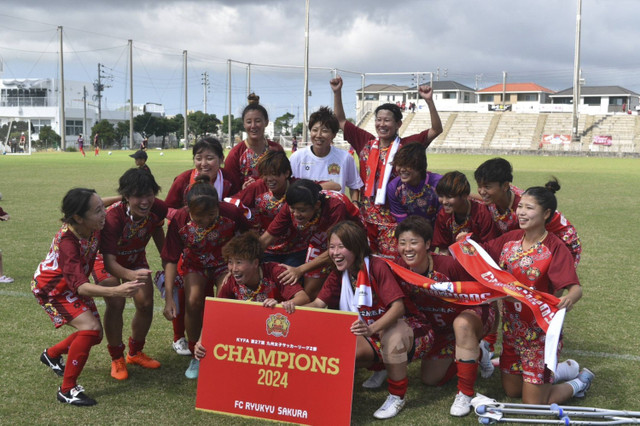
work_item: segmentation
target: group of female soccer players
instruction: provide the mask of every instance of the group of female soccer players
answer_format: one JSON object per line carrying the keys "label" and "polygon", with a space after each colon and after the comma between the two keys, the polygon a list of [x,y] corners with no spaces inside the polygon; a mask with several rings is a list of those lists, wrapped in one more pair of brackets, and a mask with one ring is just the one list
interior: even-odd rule
{"label": "group of female soccer players", "polygon": [[[334,93],[334,112],[346,139],[358,155],[363,186],[359,199],[352,201],[341,192],[327,190],[333,183],[294,178],[284,149],[264,136],[268,113],[259,103],[249,103],[242,115],[248,139],[232,149],[226,160],[219,140],[206,136],[193,146],[194,168],[176,176],[164,202],[156,197],[160,189],[150,172],[132,168],[119,179],[120,200],[102,199],[91,189],[71,189],[62,201],[63,224],[54,238],[48,257],[38,266],[31,289],[56,326],[69,325],[78,331],[42,352],[41,361],[64,379],[57,399],[75,405],[96,404],[76,382],[92,346],[102,340],[102,326],[92,297],[105,297],[104,329],[112,361],[111,376],[121,381],[128,377],[127,363],[157,369],[161,363],[142,352],[153,315],[153,285],[145,251],[151,237],[162,257],[165,302],[164,316],[173,322],[175,351],[193,356],[185,373],[188,378],[198,378],[199,362],[207,353],[200,341],[205,296],[213,296],[261,302],[269,308],[280,302],[288,313],[301,306],[349,310],[360,315],[350,328],[357,341],[356,366],[369,368],[373,374],[362,385],[371,389],[388,382],[389,397],[373,415],[380,419],[396,416],[404,405],[408,385],[407,364],[421,359],[421,380],[428,385],[439,385],[456,376],[459,388],[449,412],[455,417],[469,414],[477,374],[487,378],[493,371],[492,356],[498,325],[502,321],[502,351],[499,362],[505,394],[536,404],[559,403],[573,396],[583,396],[595,375],[570,359],[551,372],[544,363],[545,334],[528,307],[509,297],[498,303],[469,306],[448,302],[406,281],[397,272],[403,268],[435,282],[473,281],[469,272],[448,253],[448,246],[468,237],[478,242],[500,267],[530,288],[557,296],[558,308],[570,309],[582,295],[576,271],[582,246],[574,227],[557,209],[557,180],[523,191],[513,185],[512,166],[501,157],[484,162],[474,173],[479,195],[472,195],[465,174],[455,171],[440,175],[427,171],[425,148],[443,131],[429,86],[420,87],[419,94],[430,109],[432,127],[417,135],[398,138],[403,114],[395,104],[383,104],[375,111],[375,136],[346,121],[341,99],[342,80],[338,77],[329,82]],[[135,308],[127,350],[122,338],[124,298],[133,297]],[[165,237],[162,224],[169,221]]]}

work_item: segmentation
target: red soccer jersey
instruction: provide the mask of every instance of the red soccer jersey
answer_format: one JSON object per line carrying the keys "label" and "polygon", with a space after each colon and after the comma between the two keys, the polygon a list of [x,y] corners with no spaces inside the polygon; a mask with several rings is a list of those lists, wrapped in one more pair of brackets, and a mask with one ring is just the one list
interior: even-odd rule
{"label": "red soccer jersey", "polygon": [[[403,290],[410,301],[414,303],[418,310],[423,313],[431,324],[436,332],[440,334],[452,332],[454,319],[462,312],[471,308],[468,306],[451,303],[430,295],[423,289],[415,285],[400,281]],[[437,282],[464,281],[475,281],[458,262],[452,256],[432,255],[433,263],[433,270],[424,275]],[[403,262],[400,266],[407,267]]]}
{"label": "red soccer jersey", "polygon": [[162,260],[166,262],[177,263],[182,254],[185,268],[200,270],[224,266],[225,262],[222,256],[222,247],[235,235],[250,228],[240,208],[225,202],[219,202],[219,215],[212,226],[204,231],[191,221],[187,207],[178,210],[169,225],[163,249],[161,255]]}
{"label": "red soccer jersey", "polygon": [[293,285],[284,285],[276,278],[287,269],[275,262],[267,262],[260,265],[262,273],[262,278],[256,290],[252,290],[246,286],[238,284],[232,274],[227,278],[218,292],[217,297],[221,298],[243,300],[258,302],[263,302],[268,298],[272,298],[280,302],[290,300],[300,291],[304,289],[297,283]]}
{"label": "red soccer jersey", "polygon": [[[382,317],[387,311],[392,302],[400,299],[404,299],[405,296],[395,277],[384,260],[374,257],[370,257],[369,277],[372,288],[372,298],[373,302],[371,307],[363,306],[359,308],[359,313],[367,324],[371,324]],[[342,273],[335,270],[330,273],[317,297],[333,309],[339,309],[340,296],[342,289]]]}
{"label": "red soccer jersey", "polygon": [[349,212],[351,206],[345,203],[345,199],[334,194],[333,191],[323,191],[326,197],[323,202],[319,215],[303,226],[298,226],[289,207],[286,202],[267,229],[268,233],[273,236],[282,236],[287,243],[278,253],[293,253],[307,249],[310,244],[322,251],[326,250],[326,233],[332,226],[344,220],[355,219]]}
{"label": "red soccer jersey", "polygon": [[[259,155],[249,148],[244,140],[243,142],[233,147],[228,154],[225,160],[225,165],[224,169],[228,172],[230,177],[233,181],[236,188],[241,189],[243,184],[250,178],[258,179],[259,175],[257,168],[257,161],[266,154],[267,150]],[[273,150],[284,151],[281,145],[272,141],[267,141],[268,145],[268,150]]]}
{"label": "red soccer jersey", "polygon": [[101,233],[101,253],[116,255],[116,261],[125,268],[131,268],[139,265],[141,260],[145,259],[145,248],[156,229],[162,227],[168,210],[167,206],[164,201],[156,198],[147,217],[140,222],[134,223],[129,213],[127,204],[119,202],[111,206],[107,212],[105,225]]}
{"label": "red soccer jersey", "polygon": [[[375,136],[363,129],[362,129],[347,121],[344,128],[344,138],[355,150],[359,158],[359,167],[361,178],[365,185],[362,189],[363,195],[366,191],[368,176],[370,170],[367,166],[369,156],[373,142],[377,139]],[[428,139],[429,128],[421,133],[402,138],[400,141],[400,146],[413,142],[420,142],[426,149],[430,143]],[[377,188],[377,182],[381,179],[380,172],[383,168],[383,166],[386,156],[386,151],[381,150],[378,167],[376,169],[375,183]],[[394,179],[397,175],[395,168],[391,171],[389,182]],[[372,194],[372,201],[375,197],[375,188]]]}
{"label": "red soccer jersey", "polygon": [[516,210],[521,198],[523,191],[514,185],[510,185],[510,188],[514,195],[514,199],[510,207],[503,213],[499,212],[495,204],[489,204],[487,206],[498,229],[503,234],[512,230],[519,229],[519,223],[516,214]]}
{"label": "red soccer jersey", "polygon": [[96,231],[89,239],[80,239],[69,229],[68,224],[63,224],[53,239],[49,252],[45,260],[40,263],[35,273],[32,285],[32,292],[40,298],[57,296],[68,290],[77,293],[78,286],[89,282],[89,275],[92,271],[100,240],[100,232]]}
{"label": "red soccer jersey", "polygon": [[463,223],[459,224],[456,222],[454,213],[448,214],[442,208],[437,214],[433,237],[431,244],[432,249],[438,248],[442,251],[447,249],[450,245],[454,243],[458,234],[472,232],[474,240],[481,243],[498,237],[500,233],[492,219],[491,214],[484,204],[473,199],[469,199],[471,206],[470,214]]}
{"label": "red soccer jersey", "polygon": [[[500,267],[513,275],[519,282],[539,291],[554,294],[559,290],[574,284],[580,284],[576,272],[571,255],[568,249],[558,237],[552,233],[548,233],[544,240],[536,244],[524,253],[522,249],[522,241],[525,231],[521,230],[515,230],[507,233],[498,238],[485,243],[484,247],[492,258],[497,261]],[[504,299],[504,310],[512,313],[517,312],[523,321],[535,323],[535,319],[530,309],[522,309],[521,303],[508,299]]]}
{"label": "red soccer jersey", "polygon": [[[179,209],[186,205],[186,196],[190,185],[194,183],[197,173],[195,169],[190,169],[178,175],[174,180],[165,199],[165,202],[169,208],[175,209]],[[240,189],[234,185],[234,181],[231,177],[228,171],[223,168],[221,169],[223,180],[223,193],[218,195],[220,199],[233,195]]]}

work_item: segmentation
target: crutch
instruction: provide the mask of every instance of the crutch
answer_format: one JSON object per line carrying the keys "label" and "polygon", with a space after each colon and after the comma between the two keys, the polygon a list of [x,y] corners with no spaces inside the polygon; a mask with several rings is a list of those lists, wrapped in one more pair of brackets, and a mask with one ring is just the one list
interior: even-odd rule
{"label": "crutch", "polygon": [[608,425],[640,424],[640,419],[636,418],[622,417],[603,417],[603,420],[573,420],[566,416],[560,419],[542,419],[520,418],[517,417],[513,418],[504,417],[502,412],[488,412],[478,418],[479,423],[487,425],[489,424],[502,423],[515,423],[538,424],[565,425],[589,426]]}

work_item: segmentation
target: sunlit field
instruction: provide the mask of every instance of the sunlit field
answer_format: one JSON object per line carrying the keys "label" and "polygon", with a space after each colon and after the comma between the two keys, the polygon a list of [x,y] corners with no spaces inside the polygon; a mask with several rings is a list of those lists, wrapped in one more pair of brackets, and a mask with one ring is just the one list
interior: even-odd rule
{"label": "sunlit field", "polygon": [[[98,406],[87,408],[70,407],[56,401],[56,391],[62,380],[38,361],[42,350],[69,334],[68,326],[57,331],[30,292],[30,281],[37,265],[47,253],[52,238],[59,227],[61,198],[70,188],[78,186],[95,188],[101,196],[114,195],[120,175],[135,164],[130,151],[101,152],[97,158],[89,149],[85,159],[78,153],[39,153],[29,156],[0,156],[0,205],[11,214],[11,221],[0,223],[0,248],[3,254],[5,274],[15,278],[14,284],[0,284],[0,318],[2,342],[0,346],[0,370],[3,378],[0,393],[0,424],[253,424],[262,422],[195,411],[196,382],[183,377],[189,359],[178,355],[171,349],[172,327],[160,312],[164,304],[156,291],[154,320],[144,351],[161,361],[162,368],[151,371],[129,366],[129,380],[119,383],[109,376],[110,361],[104,341],[93,349],[79,381],[98,402]],[[573,358],[596,373],[594,384],[584,400],[572,400],[570,404],[616,409],[640,410],[640,263],[636,258],[640,253],[640,197],[635,193],[640,187],[640,159],[545,157],[507,157],[514,167],[514,184],[523,189],[533,185],[543,185],[553,175],[559,179],[562,189],[557,193],[559,208],[577,229],[583,243],[583,255],[578,271],[584,290],[584,297],[567,316],[565,323],[565,347],[562,358]],[[440,388],[428,388],[419,382],[417,363],[410,366],[410,385],[405,409],[387,424],[478,424],[474,415],[461,419],[449,417],[448,411],[456,392],[455,380]],[[159,151],[150,149],[148,164],[162,188],[160,197],[164,198],[174,177],[192,166],[191,152],[181,150]],[[352,424],[374,423],[373,413],[386,399],[386,390],[366,391],[360,387],[368,372],[360,371],[356,374]],[[442,173],[453,170],[463,171],[473,184],[473,170],[489,156],[433,154],[428,157],[430,170]],[[478,379],[476,391],[499,400],[505,400],[497,371],[491,379]],[[153,269],[160,269],[158,254],[150,243],[148,256]],[[125,314],[125,337],[133,311],[129,301]],[[98,300],[100,311],[105,304]]]}

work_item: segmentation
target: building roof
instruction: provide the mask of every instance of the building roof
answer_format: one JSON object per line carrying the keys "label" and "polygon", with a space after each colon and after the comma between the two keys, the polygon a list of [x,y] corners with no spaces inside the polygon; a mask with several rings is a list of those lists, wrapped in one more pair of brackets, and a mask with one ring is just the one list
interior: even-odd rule
{"label": "building roof", "polygon": [[[540,93],[538,92],[554,93],[554,91],[539,85],[535,83],[506,83],[506,92],[511,93],[520,93],[529,92]],[[477,93],[503,93],[503,84],[500,83],[477,91]]]}
{"label": "building roof", "polygon": [[[459,83],[455,81],[433,81],[432,87],[434,91],[464,91],[475,92],[475,89],[469,87]],[[416,91],[416,86],[413,86],[406,90],[409,91]]]}
{"label": "building roof", "polygon": [[[408,89],[408,86],[400,86],[392,84],[391,85],[387,84],[371,84],[364,87],[364,92],[402,92]],[[361,88],[355,92],[361,92],[362,90]]]}
{"label": "building roof", "polygon": [[[581,97],[599,95],[599,96],[612,95],[629,95],[640,96],[639,94],[632,91],[619,86],[582,86],[580,90],[581,94]],[[564,90],[554,93],[551,97],[573,97],[573,86]]]}

